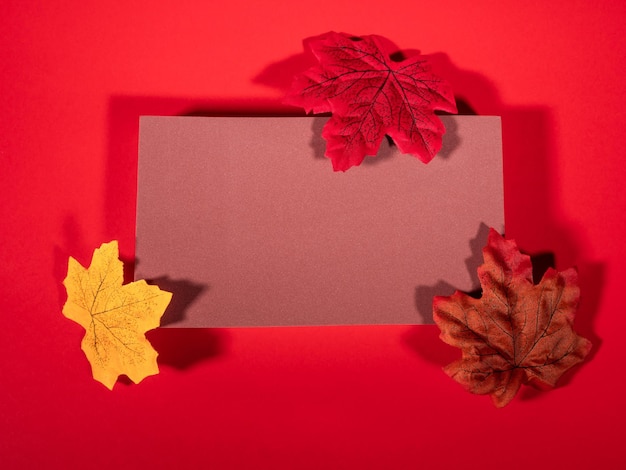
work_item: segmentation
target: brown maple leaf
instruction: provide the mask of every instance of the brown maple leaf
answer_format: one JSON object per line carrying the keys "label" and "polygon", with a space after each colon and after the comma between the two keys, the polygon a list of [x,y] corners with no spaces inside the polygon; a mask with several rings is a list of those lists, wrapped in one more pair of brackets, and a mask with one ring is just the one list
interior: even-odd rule
{"label": "brown maple leaf", "polygon": [[553,387],[564,372],[582,361],[591,348],[591,343],[575,333],[572,326],[579,299],[578,277],[575,269],[571,268],[561,273],[549,268],[538,285],[533,285],[531,258],[520,253],[515,242],[506,240],[491,228],[487,245],[483,250],[484,264],[477,269],[482,289],[482,298],[476,299],[458,291],[450,297],[435,297],[433,303],[434,320],[441,330],[440,338],[445,342],[462,350],[462,358],[444,368],[445,372],[472,393],[489,394],[497,408],[509,404],[523,383]]}
{"label": "brown maple leaf", "polygon": [[63,315],[85,327],[85,334],[81,346],[91,365],[94,379],[104,384],[107,388],[112,389],[119,376],[124,374],[137,384],[147,376],[158,374],[157,353],[145,337],[145,332],[158,327],[160,323],[160,319],[171,299],[172,294],[161,290],[156,286],[152,286],[141,280],[123,286],[123,264],[118,258],[118,246],[117,241],[104,244],[94,251],[91,264],[88,269],[83,268],[74,258],[70,257],[67,276],[63,282],[67,290],[68,298],[63,308]]}

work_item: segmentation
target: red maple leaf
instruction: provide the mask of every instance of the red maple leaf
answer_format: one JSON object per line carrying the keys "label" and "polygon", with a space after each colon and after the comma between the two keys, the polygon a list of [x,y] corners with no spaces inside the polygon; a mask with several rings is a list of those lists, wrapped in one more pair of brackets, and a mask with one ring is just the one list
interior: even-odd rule
{"label": "red maple leaf", "polygon": [[450,86],[432,73],[425,57],[419,54],[401,61],[393,61],[389,54],[389,41],[379,36],[373,35],[356,38],[342,33],[330,32],[319,36],[304,39],[304,44],[317,58],[318,64],[295,78],[290,94],[286,97],[285,102],[302,107],[309,113],[331,112],[332,116],[325,126],[322,133],[327,142],[326,156],[332,160],[334,170],[346,170],[361,163],[366,155],[375,155],[385,134],[391,137],[402,152],[412,154],[425,163],[429,162],[440,149],[445,128],[433,111],[438,110],[456,112],[455,100]]}
{"label": "red maple leaf", "polygon": [[441,340],[462,350],[462,358],[444,368],[445,372],[472,393],[489,394],[497,407],[502,407],[510,402],[523,383],[553,387],[564,372],[582,361],[591,348],[591,343],[575,333],[572,326],[579,299],[577,270],[571,268],[561,273],[549,268],[538,285],[533,285],[531,258],[520,253],[515,242],[506,240],[491,228],[487,245],[483,250],[484,264],[477,269],[482,288],[482,298],[476,299],[458,291],[450,297],[435,297],[433,304],[434,320],[441,330]]}

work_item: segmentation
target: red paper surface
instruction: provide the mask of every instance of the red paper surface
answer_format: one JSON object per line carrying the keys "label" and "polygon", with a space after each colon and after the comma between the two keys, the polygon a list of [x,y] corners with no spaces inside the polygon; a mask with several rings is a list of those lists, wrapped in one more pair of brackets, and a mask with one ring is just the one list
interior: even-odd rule
{"label": "red paper surface", "polygon": [[[626,463],[616,423],[624,422],[622,358],[625,323],[623,300],[626,225],[624,192],[626,135],[621,127],[626,111],[623,23],[626,5],[622,2],[429,2],[319,1],[305,11],[291,2],[97,2],[28,2],[4,1],[0,18],[0,162],[0,279],[0,384],[0,452],[3,468],[217,468],[317,469],[322,468],[623,468]],[[440,370],[459,353],[439,341],[436,326],[421,326],[206,330],[158,330],[149,336],[159,353],[161,373],[135,386],[119,384],[113,393],[91,379],[89,367],[79,346],[83,328],[62,317],[64,275],[69,254],[85,265],[99,244],[119,238],[122,258],[134,259],[135,194],[138,116],[147,115],[287,112],[279,103],[293,73],[309,66],[301,58],[301,39],[330,29],[387,36],[401,47],[433,55],[438,73],[448,78],[456,92],[477,114],[502,116],[507,234],[530,253],[554,252],[558,270],[577,264],[581,281],[581,304],[574,327],[594,343],[593,356],[557,389],[540,395],[527,390],[503,410],[494,410],[488,398],[470,395]]]}

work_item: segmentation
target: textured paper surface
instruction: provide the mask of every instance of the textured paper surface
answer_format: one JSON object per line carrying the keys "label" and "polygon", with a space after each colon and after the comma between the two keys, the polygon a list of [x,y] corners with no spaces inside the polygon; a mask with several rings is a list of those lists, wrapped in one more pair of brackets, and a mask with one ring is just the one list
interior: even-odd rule
{"label": "textured paper surface", "polygon": [[504,229],[500,117],[442,116],[446,131],[442,152],[427,166],[384,142],[378,155],[345,173],[333,172],[330,161],[323,156],[325,143],[319,134],[327,118],[313,117],[218,117],[141,117],[140,130],[135,278],[150,280],[174,295],[164,319],[168,327],[217,327],[368,324],[419,324],[432,322],[432,295],[450,295],[455,288],[468,291],[479,286],[475,273],[490,225],[498,230]]}

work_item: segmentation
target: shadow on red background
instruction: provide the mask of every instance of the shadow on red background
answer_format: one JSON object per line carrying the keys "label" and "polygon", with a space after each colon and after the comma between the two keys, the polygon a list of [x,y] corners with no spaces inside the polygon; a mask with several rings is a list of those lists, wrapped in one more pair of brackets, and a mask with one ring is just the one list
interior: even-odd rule
{"label": "shadow on red background", "polygon": [[159,354],[158,359],[159,364],[169,366],[181,370],[186,370],[203,361],[213,359],[225,353],[227,347],[228,337],[224,330],[214,329],[199,329],[158,328],[149,332],[145,335],[152,345]]}
{"label": "shadow on red background", "polygon": [[[82,239],[80,227],[74,216],[68,214],[63,221],[62,226],[62,236],[61,245],[55,245],[53,248],[53,277],[57,286],[59,311],[61,310],[67,298],[67,294],[63,283],[68,271],[68,261],[70,256],[76,256],[76,253],[83,253],[87,251],[84,246],[84,243]],[[89,264],[89,260],[81,260],[77,260],[83,264],[85,263]]]}

